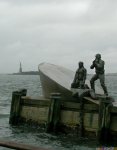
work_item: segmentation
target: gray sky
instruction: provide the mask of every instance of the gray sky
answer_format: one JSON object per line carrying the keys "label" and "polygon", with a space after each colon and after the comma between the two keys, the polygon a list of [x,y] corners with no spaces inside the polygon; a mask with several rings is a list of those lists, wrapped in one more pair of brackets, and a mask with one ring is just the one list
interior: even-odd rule
{"label": "gray sky", "polygon": [[32,70],[38,70],[38,64],[42,62],[48,62],[54,64],[61,65],[73,70],[76,70],[78,61],[83,61],[89,73],[95,72],[89,69],[89,68],[94,58],[96,53],[102,53],[102,59],[105,60],[106,66],[105,65],[106,72],[117,72],[117,0],[0,0],[0,73],[8,73],[17,72],[19,68],[19,63],[21,60],[23,67],[23,71]]}

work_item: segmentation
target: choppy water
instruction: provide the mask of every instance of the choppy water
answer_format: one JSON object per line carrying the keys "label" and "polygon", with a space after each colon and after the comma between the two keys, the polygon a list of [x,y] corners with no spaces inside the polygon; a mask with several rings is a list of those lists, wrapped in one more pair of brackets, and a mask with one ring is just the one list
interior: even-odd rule
{"label": "choppy water", "polygon": [[[39,76],[30,75],[25,76],[11,75],[0,75],[0,139],[10,140],[34,145],[55,150],[95,150],[97,146],[97,144],[95,140],[83,139],[78,139],[77,137],[67,136],[63,134],[61,135],[56,135],[48,134],[44,132],[44,129],[38,129],[34,127],[24,126],[13,127],[9,125],[9,121],[10,107],[11,103],[12,91],[14,91],[22,88],[26,88],[28,91],[27,95],[33,97],[37,97],[42,94]],[[117,76],[107,76],[106,78],[107,86],[109,91],[109,95],[113,96],[116,100],[117,98]],[[8,148],[4,148],[0,147],[0,150],[4,150]]]}

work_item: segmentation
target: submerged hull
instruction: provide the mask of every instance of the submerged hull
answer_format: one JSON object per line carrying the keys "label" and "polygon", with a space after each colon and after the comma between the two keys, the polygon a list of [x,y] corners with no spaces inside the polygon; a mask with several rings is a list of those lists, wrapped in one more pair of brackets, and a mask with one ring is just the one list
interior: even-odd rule
{"label": "submerged hull", "polygon": [[[41,83],[42,85],[43,95],[45,98],[49,98],[51,93],[61,93],[62,97],[62,99],[70,100],[74,98],[72,96],[71,83],[72,83],[74,78],[75,72],[72,71],[63,67],[50,64],[46,63],[41,63],[39,66],[39,70]],[[96,88],[96,92],[99,94],[103,94],[103,93],[97,86]],[[87,80],[86,79],[86,84],[90,87],[89,81]]]}

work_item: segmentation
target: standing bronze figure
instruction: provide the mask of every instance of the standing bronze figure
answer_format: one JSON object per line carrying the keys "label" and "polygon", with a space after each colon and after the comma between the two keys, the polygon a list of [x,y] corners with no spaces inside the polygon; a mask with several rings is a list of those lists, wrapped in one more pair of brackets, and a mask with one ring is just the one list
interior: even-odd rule
{"label": "standing bronze figure", "polygon": [[80,89],[85,88],[85,83],[87,71],[84,67],[84,66],[83,62],[79,62],[78,65],[79,67],[76,71],[74,79],[72,84],[71,85],[72,88],[82,88]]}
{"label": "standing bronze figure", "polygon": [[107,97],[108,95],[107,87],[105,85],[105,73],[104,75],[105,72],[104,67],[105,63],[101,58],[101,54],[96,54],[95,59],[90,67],[92,69],[96,68],[95,69],[96,74],[92,77],[90,81],[91,86],[91,90],[92,88],[95,92],[95,87],[94,83],[98,78],[100,81],[100,83],[104,91],[104,93]]}

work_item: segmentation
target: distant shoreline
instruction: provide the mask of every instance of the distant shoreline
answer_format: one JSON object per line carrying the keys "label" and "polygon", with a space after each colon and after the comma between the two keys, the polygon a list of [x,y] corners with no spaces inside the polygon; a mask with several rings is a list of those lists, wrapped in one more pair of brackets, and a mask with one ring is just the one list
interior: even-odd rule
{"label": "distant shoreline", "polygon": [[39,75],[39,71],[26,71],[28,72],[16,73],[10,74],[13,75]]}
{"label": "distant shoreline", "polygon": [[[105,76],[117,76],[117,73],[105,73]],[[90,76],[91,75],[91,76],[95,74],[88,74],[86,74]]]}
{"label": "distant shoreline", "polygon": [[[0,75],[39,75],[39,71],[26,71],[28,72],[16,73],[0,73]],[[117,73],[107,73],[104,75],[109,76],[117,76]],[[86,74],[89,76],[93,76],[95,74]]]}
{"label": "distant shoreline", "polygon": [[108,73],[105,75],[110,76],[117,76],[117,73]]}

